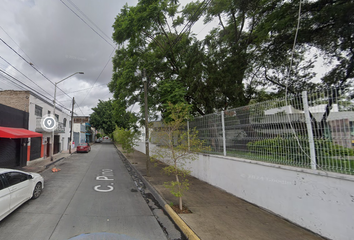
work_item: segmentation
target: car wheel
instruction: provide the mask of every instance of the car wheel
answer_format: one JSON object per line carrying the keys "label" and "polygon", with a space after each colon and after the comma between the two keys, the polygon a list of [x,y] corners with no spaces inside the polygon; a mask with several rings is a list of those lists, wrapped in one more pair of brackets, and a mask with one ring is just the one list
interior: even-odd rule
{"label": "car wheel", "polygon": [[33,193],[32,199],[36,199],[37,198],[41,195],[42,191],[42,183],[40,182],[38,182],[35,187]]}

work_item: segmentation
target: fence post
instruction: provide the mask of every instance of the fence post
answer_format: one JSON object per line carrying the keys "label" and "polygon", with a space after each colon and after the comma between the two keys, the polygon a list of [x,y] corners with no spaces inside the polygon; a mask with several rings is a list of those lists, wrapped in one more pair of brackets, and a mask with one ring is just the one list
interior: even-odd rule
{"label": "fence post", "polygon": [[187,135],[188,147],[188,151],[190,151],[190,143],[189,128],[189,120],[187,120]]}
{"label": "fence post", "polygon": [[226,155],[226,143],[225,128],[224,115],[224,111],[221,112],[222,127],[223,143],[223,153],[225,157]]}
{"label": "fence post", "polygon": [[311,169],[316,170],[316,156],[314,140],[311,121],[310,115],[308,102],[307,91],[303,91],[302,94],[304,110],[307,128],[308,136],[310,151],[311,165]]}

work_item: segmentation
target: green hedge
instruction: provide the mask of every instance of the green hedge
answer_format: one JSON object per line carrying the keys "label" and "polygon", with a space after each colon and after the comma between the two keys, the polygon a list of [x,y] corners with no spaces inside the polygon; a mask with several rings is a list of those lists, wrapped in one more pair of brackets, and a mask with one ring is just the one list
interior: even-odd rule
{"label": "green hedge", "polygon": [[[294,138],[285,138],[279,137],[271,139],[266,139],[247,143],[248,150],[250,153],[264,156],[268,155],[272,155],[274,157],[286,157],[292,160],[309,159],[310,154],[309,143],[308,139],[304,137],[300,136],[298,140]],[[338,145],[334,144],[329,140],[315,140],[315,144],[316,154],[317,158],[330,157],[335,157],[354,156],[354,151],[352,148],[348,148]]]}

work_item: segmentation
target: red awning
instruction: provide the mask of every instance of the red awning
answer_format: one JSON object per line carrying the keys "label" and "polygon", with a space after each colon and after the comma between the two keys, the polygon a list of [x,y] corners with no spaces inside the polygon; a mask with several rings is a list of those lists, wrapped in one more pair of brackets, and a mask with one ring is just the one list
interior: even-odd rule
{"label": "red awning", "polygon": [[20,138],[24,138],[39,137],[43,137],[43,134],[42,134],[25,129],[21,128],[14,128],[4,127],[0,127],[0,138],[13,138],[11,139]]}

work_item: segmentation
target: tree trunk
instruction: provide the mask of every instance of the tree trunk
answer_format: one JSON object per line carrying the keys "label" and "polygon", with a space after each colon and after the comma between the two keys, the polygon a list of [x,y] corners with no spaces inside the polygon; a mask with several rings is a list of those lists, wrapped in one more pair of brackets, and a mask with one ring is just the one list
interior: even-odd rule
{"label": "tree trunk", "polygon": [[[176,174],[176,180],[178,183],[178,191],[181,195],[181,189],[180,182],[178,176],[178,171]],[[181,211],[182,209],[182,198],[180,195],[179,200],[179,207]]]}

